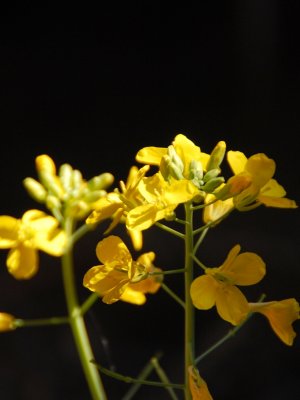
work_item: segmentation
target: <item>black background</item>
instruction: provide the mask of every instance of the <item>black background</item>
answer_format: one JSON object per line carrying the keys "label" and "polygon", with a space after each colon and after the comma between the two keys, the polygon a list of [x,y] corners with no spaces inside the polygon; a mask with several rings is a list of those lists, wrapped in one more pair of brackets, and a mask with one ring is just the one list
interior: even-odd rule
{"label": "black background", "polygon": [[[20,217],[26,209],[38,206],[25,192],[21,181],[27,176],[35,176],[34,158],[40,153],[50,154],[58,166],[65,162],[81,170],[86,179],[105,171],[113,172],[117,187],[119,179],[125,179],[137,151],[144,146],[168,146],[176,134],[184,133],[206,152],[210,152],[218,140],[225,140],[229,149],[242,151],[248,156],[262,151],[277,162],[275,178],[287,189],[287,196],[299,202],[299,50],[298,29],[299,7],[297,1],[245,0],[233,2],[201,1],[196,5],[163,6],[159,3],[126,4],[62,6],[52,5],[9,7],[1,11],[1,136],[0,157],[1,213]],[[109,307],[99,301],[86,317],[97,360],[121,373],[135,376],[158,349],[164,353],[161,362],[172,381],[182,381],[183,316],[180,308],[161,290],[156,296],[149,296],[145,307],[136,307],[120,302]],[[199,365],[200,372],[206,380],[215,399],[299,399],[300,349],[299,335],[291,348],[283,344],[269,328],[267,320],[257,315],[231,340]],[[7,400],[32,400],[89,399],[69,328],[63,326],[20,330],[0,336],[0,398]],[[208,235],[203,247],[203,263],[212,266],[220,265],[233,245],[240,242],[242,250],[258,252],[267,263],[267,275],[261,283],[244,291],[253,302],[264,292],[270,301],[292,297],[299,299],[299,211],[260,208],[252,212],[234,215]],[[66,313],[61,281],[59,261],[40,253],[40,271],[31,281],[19,282],[10,277],[5,267],[6,251],[1,251],[0,309],[22,318],[37,318]],[[181,266],[183,254],[179,242],[154,228],[145,233],[145,251],[155,250],[157,267],[170,268]],[[231,328],[217,317],[214,310],[197,313],[197,351],[202,352]],[[85,237],[75,250],[79,292],[83,301],[88,292],[81,286],[82,275],[89,267],[96,264],[95,245],[102,237],[101,227],[98,233]],[[126,384],[103,377],[109,400],[120,399],[128,388]],[[169,395],[160,389],[144,388],[136,394],[137,399],[166,399]],[[167,279],[168,285],[182,295],[182,282],[176,277]],[[299,334],[299,322],[293,325]],[[125,233],[119,227],[115,233]],[[130,248],[127,235],[123,237]]]}

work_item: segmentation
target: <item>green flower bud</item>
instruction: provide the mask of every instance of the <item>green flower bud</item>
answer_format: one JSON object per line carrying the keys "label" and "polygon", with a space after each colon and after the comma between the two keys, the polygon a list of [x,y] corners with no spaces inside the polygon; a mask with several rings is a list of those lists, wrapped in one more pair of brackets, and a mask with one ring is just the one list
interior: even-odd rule
{"label": "green flower bud", "polygon": [[23,180],[23,184],[28,193],[32,198],[38,202],[43,203],[44,203],[47,195],[47,191],[45,189],[39,182],[34,179],[30,177],[28,177]]}
{"label": "green flower bud", "polygon": [[88,202],[86,203],[91,203],[95,202],[101,198],[102,197],[106,195],[108,193],[104,190],[94,190],[96,191],[89,192],[83,197],[83,201]]}
{"label": "green flower bud", "polygon": [[76,191],[79,191],[83,183],[83,180],[82,175],[80,171],[76,169],[75,168],[72,172],[71,180],[72,184],[72,189]]}
{"label": "green flower bud", "polygon": [[40,179],[45,188],[53,195],[59,198],[62,198],[64,194],[64,191],[60,181],[58,177],[57,176],[52,174],[45,170],[41,170],[43,171],[40,171]]}
{"label": "green flower bud", "polygon": [[47,208],[51,210],[55,209],[58,210],[61,208],[61,203],[59,199],[56,196],[52,195],[48,195],[45,203]]}
{"label": "green flower bud", "polygon": [[219,141],[213,150],[211,154],[206,168],[207,170],[208,171],[212,169],[218,168],[222,162],[226,151],[226,143],[223,141]]}
{"label": "green flower bud", "polygon": [[203,180],[204,184],[205,183],[212,179],[217,177],[220,174],[221,170],[219,168],[215,168],[210,170],[204,175]]}
{"label": "green flower bud", "polygon": [[215,177],[217,178],[213,178],[207,182],[207,183],[203,186],[200,188],[207,193],[211,193],[216,189],[223,183],[224,183],[224,178],[222,177]]}
{"label": "green flower bud", "polygon": [[192,180],[195,185],[199,188],[203,185],[203,168],[201,162],[194,160],[193,159],[190,163],[189,168],[189,179]]}
{"label": "green flower bud", "polygon": [[88,181],[88,188],[93,191],[96,190],[105,189],[110,186],[113,182],[114,180],[114,176],[110,173],[106,172],[94,177]]}
{"label": "green flower bud", "polygon": [[73,170],[71,166],[68,164],[62,164],[59,170],[59,174],[60,180],[66,192],[69,193],[71,189],[72,181],[72,174]]}

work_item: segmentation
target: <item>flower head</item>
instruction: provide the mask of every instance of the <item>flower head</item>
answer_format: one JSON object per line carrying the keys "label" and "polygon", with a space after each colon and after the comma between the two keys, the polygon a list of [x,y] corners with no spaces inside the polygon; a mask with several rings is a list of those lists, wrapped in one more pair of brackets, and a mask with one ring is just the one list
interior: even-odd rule
{"label": "flower head", "polygon": [[287,345],[291,346],[296,335],[296,333],[293,329],[292,325],[294,321],[298,320],[300,317],[300,310],[299,303],[293,298],[280,301],[262,302],[256,303],[249,303],[250,312],[257,312],[263,315],[268,319],[271,326],[276,335]]}
{"label": "flower head", "polygon": [[249,312],[249,308],[247,300],[240,290],[237,286],[243,286],[255,284],[261,280],[265,274],[265,263],[257,254],[250,252],[240,253],[240,245],[237,245],[232,248],[223,264],[217,268],[206,268],[205,275],[199,276],[192,282],[190,290],[192,301],[195,307],[203,310],[212,308],[215,304],[220,317],[234,325],[239,324]]}
{"label": "flower head", "polygon": [[7,259],[7,266],[10,273],[17,279],[27,279],[32,277],[38,270],[38,250],[43,251],[53,256],[61,256],[65,250],[66,242],[66,237],[65,232],[58,227],[59,223],[54,217],[50,216],[39,210],[33,209],[24,213],[21,219],[17,219],[13,217],[5,215],[0,216],[0,249],[10,249]]}
{"label": "flower head", "polygon": [[251,184],[238,194],[234,198],[235,207],[240,210],[245,210],[254,203],[263,204],[266,206],[282,208],[297,208],[296,202],[285,197],[286,192],[282,186],[273,178],[276,166],[275,162],[262,153],[255,154],[248,159],[242,152],[236,151],[228,151],[227,155],[227,159],[232,170],[236,176],[241,176],[244,181],[247,177],[251,180]]}
{"label": "flower head", "polygon": [[86,272],[83,281],[83,285],[93,292],[97,292],[105,303],[111,304],[119,300],[127,301],[136,304],[143,304],[146,300],[144,293],[154,293],[159,289],[159,284],[154,279],[149,277],[150,272],[159,271],[151,264],[155,256],[152,252],[143,254],[135,262],[125,244],[119,237],[111,235],[99,242],[96,248],[96,253],[99,260],[103,264],[93,267]]}

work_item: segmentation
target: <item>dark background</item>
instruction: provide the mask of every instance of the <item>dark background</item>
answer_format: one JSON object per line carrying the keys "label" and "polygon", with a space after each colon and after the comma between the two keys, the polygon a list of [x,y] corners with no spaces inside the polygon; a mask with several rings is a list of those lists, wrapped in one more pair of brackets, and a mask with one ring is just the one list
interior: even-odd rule
{"label": "dark background", "polygon": [[[229,149],[242,151],[248,156],[262,151],[277,162],[276,178],[287,190],[287,196],[299,202],[299,38],[298,33],[299,1],[244,0],[240,1],[199,1],[196,9],[192,4],[164,7],[159,3],[112,5],[32,6],[8,7],[1,12],[1,136],[0,157],[1,213],[19,217],[29,208],[39,207],[24,191],[22,180],[27,176],[35,176],[34,158],[41,153],[49,154],[59,167],[64,161],[81,170],[86,179],[105,171],[113,172],[117,187],[119,179],[125,179],[137,151],[144,146],[168,146],[176,134],[184,133],[206,152],[210,152],[218,140],[225,140]],[[149,296],[146,305],[140,308],[123,303],[107,306],[98,301],[86,317],[97,360],[121,373],[136,376],[157,349],[163,352],[161,363],[172,381],[182,382],[183,316],[180,307],[161,290],[156,296]],[[215,400],[295,399],[300,397],[299,381],[300,361],[299,322],[293,324],[298,335],[292,348],[283,344],[270,329],[266,319],[256,315],[237,335],[199,365],[200,374],[206,379]],[[80,400],[89,398],[69,329],[62,326],[20,330],[0,336],[0,398],[6,400]],[[220,266],[233,244],[240,243],[243,251],[255,251],[267,262],[267,275],[261,283],[244,291],[253,302],[264,292],[268,301],[296,297],[299,302],[299,211],[261,208],[252,212],[234,215],[208,235],[203,248],[202,261],[211,266]],[[0,309],[22,318],[35,318],[65,314],[59,261],[41,253],[40,271],[31,281],[19,282],[10,276],[5,268],[6,251],[1,251]],[[165,268],[181,267],[183,254],[177,240],[153,228],[145,233],[145,251],[156,250],[156,265]],[[230,329],[229,325],[217,317],[214,310],[197,313],[197,352],[202,352]],[[97,264],[95,245],[102,237],[101,227],[98,234],[86,236],[74,251],[81,299],[86,298],[87,292],[80,284],[87,267]],[[119,400],[128,388],[127,384],[103,377],[109,400]],[[162,389],[142,388],[135,397],[140,400],[169,398]],[[177,276],[165,282],[181,295],[182,283]],[[124,234],[119,227],[114,233]]]}

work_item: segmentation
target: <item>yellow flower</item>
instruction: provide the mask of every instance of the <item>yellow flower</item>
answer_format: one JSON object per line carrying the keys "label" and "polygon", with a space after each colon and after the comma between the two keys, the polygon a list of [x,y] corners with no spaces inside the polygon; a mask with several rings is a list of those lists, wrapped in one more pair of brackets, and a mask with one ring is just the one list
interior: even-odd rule
{"label": "yellow flower", "polygon": [[14,323],[15,317],[12,315],[7,313],[1,312],[0,313],[0,332],[4,332],[14,330],[15,328]]}
{"label": "yellow flower", "polygon": [[250,252],[246,252],[239,254],[241,249],[239,245],[235,245],[229,253],[224,263],[219,268],[207,268],[204,275],[198,277],[192,282],[190,290],[192,301],[196,308],[204,310],[212,308],[215,304],[220,317],[234,325],[238,325],[245,317],[249,311],[248,303],[245,297],[242,293],[236,286],[245,286],[254,284],[260,281],[265,276],[265,263],[257,254]]}
{"label": "yellow flower", "polygon": [[234,202],[237,209],[243,210],[255,202],[266,206],[282,208],[297,208],[295,201],[285,198],[286,192],[282,186],[274,179],[272,179],[276,168],[275,162],[262,153],[255,154],[248,159],[242,152],[236,151],[228,151],[227,155],[227,159],[231,168],[235,175],[248,176],[252,182],[249,186],[234,198]]}
{"label": "yellow flower", "polygon": [[[203,211],[203,220],[205,224],[219,220],[229,212],[234,209],[233,199],[229,198],[225,200],[216,200],[216,196],[212,194],[207,194],[205,198],[205,204],[209,204],[209,205],[205,206],[204,210]],[[208,203],[214,202],[211,204]]]}
{"label": "yellow flower", "polygon": [[144,200],[142,205],[136,207],[129,212],[126,219],[126,226],[131,229],[144,230],[152,226],[155,222],[164,218],[168,219],[172,218],[174,209],[180,204],[191,200],[200,192],[189,180],[178,180],[172,179],[171,182],[166,182],[159,172],[151,177],[144,178],[140,183],[139,187],[139,191]]}
{"label": "yellow flower", "polygon": [[[102,265],[95,266],[88,270],[85,275],[83,281],[83,285],[92,291],[98,293],[104,303],[111,304],[119,300],[127,301],[136,304],[142,304],[146,301],[144,293],[153,293],[157,291],[160,286],[153,279],[148,277],[148,273],[156,271],[152,263],[154,259],[154,252],[146,253],[134,261],[128,249],[123,241],[118,236],[109,236],[98,243],[96,250],[97,256]],[[145,282],[141,283],[144,278]]]}
{"label": "yellow flower", "polygon": [[[194,161],[198,162],[202,165],[203,171],[205,169],[210,157],[208,154],[201,152],[201,148],[197,146],[183,134],[178,134],[172,142],[172,146],[182,163],[182,174],[185,179],[190,179],[190,172],[191,162]],[[136,156],[136,160],[141,163],[152,165],[160,166],[163,157],[168,155],[168,148],[154,147],[146,147],[140,150],[139,150]]]}
{"label": "yellow flower", "polygon": [[[94,204],[94,211],[90,214],[86,220],[86,224],[91,224],[98,223],[105,220],[112,217],[112,221],[105,233],[106,234],[110,232],[119,222],[125,222],[128,211],[142,203],[142,199],[138,189],[139,184],[149,169],[149,166],[145,166],[139,169],[135,166],[132,166],[129,172],[126,183],[122,181],[120,183],[121,193],[117,190],[109,193]],[[141,250],[143,242],[142,237],[142,233],[138,230],[128,227],[127,231],[131,238],[135,250]]]}
{"label": "yellow flower", "polygon": [[292,323],[300,318],[299,314],[300,310],[299,304],[294,298],[291,298],[280,301],[276,301],[255,303],[249,303],[250,312],[257,312],[262,314],[268,319],[271,326],[276,335],[287,345],[291,346],[295,337],[296,337],[296,332],[293,330]]}
{"label": "yellow flower", "polygon": [[200,375],[198,369],[192,366],[188,367],[189,382],[189,386],[192,396],[192,400],[213,400],[213,399],[209,391],[206,383]]}
{"label": "yellow flower", "polygon": [[7,261],[7,266],[10,273],[17,279],[27,279],[32,277],[38,270],[38,249],[54,256],[62,256],[66,243],[66,237],[65,232],[58,228],[59,222],[53,217],[48,215],[41,211],[33,209],[25,212],[21,219],[17,219],[13,217],[5,215],[0,216],[0,249],[11,249],[8,254]]}

